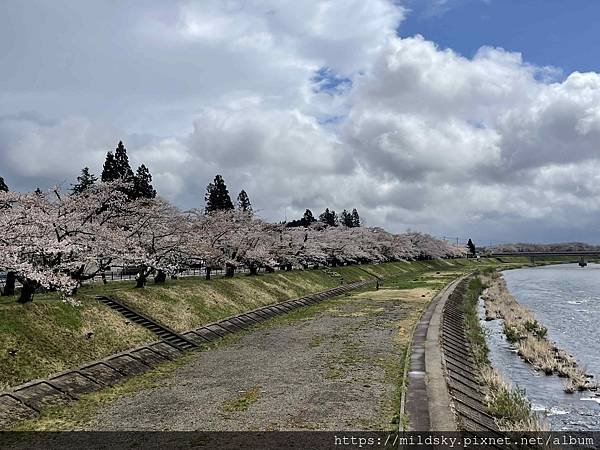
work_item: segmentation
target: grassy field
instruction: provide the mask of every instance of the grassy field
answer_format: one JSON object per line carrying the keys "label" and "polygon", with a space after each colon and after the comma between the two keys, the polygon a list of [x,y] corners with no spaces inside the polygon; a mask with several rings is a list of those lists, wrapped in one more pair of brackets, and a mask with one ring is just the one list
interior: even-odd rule
{"label": "grassy field", "polygon": [[[470,260],[449,260],[414,262],[403,262],[264,274],[252,277],[238,273],[233,279],[215,277],[209,281],[199,278],[186,278],[168,281],[163,285],[149,284],[146,289],[134,289],[134,281],[85,285],[76,295],[82,306],[76,307],[63,303],[56,294],[37,294],[33,303],[25,305],[17,304],[15,298],[2,297],[0,301],[0,389],[52,374],[155,339],[154,335],[127,320],[93,298],[100,294],[115,297],[177,331],[188,330],[216,320],[264,305],[324,290],[341,284],[375,276],[386,278],[400,274],[405,275],[385,282],[386,287],[392,289],[407,289],[421,287],[439,288],[461,272],[485,265],[499,265],[498,261],[485,259],[478,262]],[[432,272],[433,279],[420,278],[426,272]]]}

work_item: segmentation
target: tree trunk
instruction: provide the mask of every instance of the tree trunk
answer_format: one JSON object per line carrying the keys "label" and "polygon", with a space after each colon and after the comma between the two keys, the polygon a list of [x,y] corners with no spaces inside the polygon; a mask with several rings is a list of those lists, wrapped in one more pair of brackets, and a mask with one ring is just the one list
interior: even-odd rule
{"label": "tree trunk", "polygon": [[206,267],[206,273],[205,278],[206,280],[210,280],[211,278],[211,269],[210,267]]}
{"label": "tree trunk", "polygon": [[23,280],[22,283],[22,287],[20,296],[17,303],[25,304],[33,301],[33,297],[37,286],[37,282],[29,280]]}
{"label": "tree trunk", "polygon": [[250,265],[249,270],[250,275],[257,275],[258,267],[255,265]]}
{"label": "tree trunk", "polygon": [[292,264],[287,264],[285,268],[286,271],[291,271],[292,269]]}
{"label": "tree trunk", "polygon": [[9,271],[7,274],[6,283],[4,289],[2,293],[2,296],[14,296],[15,294],[15,287],[16,277],[14,272]]}
{"label": "tree trunk", "polygon": [[147,280],[148,275],[144,272],[140,272],[137,277],[136,280],[136,285],[135,287],[139,289],[144,288]]}
{"label": "tree trunk", "polygon": [[161,284],[166,282],[166,274],[164,271],[160,270],[159,269],[155,277],[154,278],[154,282],[157,284]]}
{"label": "tree trunk", "polygon": [[226,266],[226,271],[225,276],[229,278],[235,277],[234,276],[235,272],[235,267],[231,266]]}

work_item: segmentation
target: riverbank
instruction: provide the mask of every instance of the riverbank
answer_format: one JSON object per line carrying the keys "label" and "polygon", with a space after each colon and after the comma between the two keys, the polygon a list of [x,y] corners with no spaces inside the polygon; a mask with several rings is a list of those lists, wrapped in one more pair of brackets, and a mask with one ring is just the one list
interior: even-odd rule
{"label": "riverbank", "polygon": [[349,282],[376,277],[384,278],[394,274],[402,274],[393,282],[399,287],[423,287],[424,283],[419,277],[428,270],[444,274],[467,271],[479,265],[497,265],[493,260],[438,260],[428,261],[399,262],[373,265],[351,266],[302,271],[280,272],[255,276],[238,275],[234,278],[215,278],[209,281],[199,278],[188,278],[168,281],[161,285],[149,284],[146,289],[134,289],[133,281],[86,285],[78,291],[77,300],[82,305],[76,307],[63,303],[57,294],[37,294],[33,303],[25,305],[18,304],[15,298],[7,297],[0,298],[0,390],[38,378],[44,377],[155,340],[156,336],[97,301],[95,295],[104,295],[117,298],[176,331],[184,331],[261,306],[317,292]]}
{"label": "riverbank", "polygon": [[[591,263],[583,269],[576,263],[538,267],[526,267],[502,272],[508,290],[520,305],[528,309],[539,323],[547,329],[546,338],[568,352],[588,374],[595,375],[587,381],[593,388],[600,372],[600,348],[597,336],[597,325],[600,320],[600,265]],[[485,331],[487,343],[490,349],[489,356],[493,366],[501,373],[503,378],[524,392],[533,409],[546,420],[553,431],[599,430],[600,392],[592,390],[576,390],[570,394],[563,391],[568,380],[555,375],[546,375],[543,370],[537,370],[520,356],[516,344],[508,342],[502,320],[486,321],[483,304],[480,309],[481,324]]]}
{"label": "riverbank", "polygon": [[529,309],[519,304],[509,292],[505,281],[499,273],[493,273],[486,276],[484,282],[487,286],[482,296],[485,310],[486,320],[502,320],[504,333],[508,342],[514,345],[519,355],[537,370],[549,375],[555,374],[567,379],[564,389],[568,393],[598,387],[588,379],[585,371],[574,358],[547,338],[547,328],[538,321]]}
{"label": "riverbank", "polygon": [[513,387],[503,379],[500,373],[493,368],[489,359],[489,348],[486,341],[486,335],[481,325],[478,308],[480,298],[490,287],[490,282],[496,278],[497,272],[491,268],[487,270],[482,270],[471,277],[462,294],[462,309],[464,316],[465,331],[479,380],[485,389],[484,405],[487,411],[494,419],[500,429],[504,431],[548,431],[548,426],[533,410],[523,391]]}
{"label": "riverbank", "polygon": [[411,332],[428,302],[443,287],[470,268],[460,264],[438,263],[419,273],[407,270],[387,279],[377,289],[373,286],[283,315],[190,353],[178,362],[123,382],[110,389],[83,396],[82,400],[66,406],[50,408],[38,419],[18,425],[17,430],[323,430],[329,429],[396,430],[405,419],[400,415],[400,400],[404,387],[404,369]]}

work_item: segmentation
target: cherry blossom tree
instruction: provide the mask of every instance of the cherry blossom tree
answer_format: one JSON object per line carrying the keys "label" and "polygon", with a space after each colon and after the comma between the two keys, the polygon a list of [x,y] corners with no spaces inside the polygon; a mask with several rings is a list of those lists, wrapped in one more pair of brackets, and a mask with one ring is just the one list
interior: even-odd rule
{"label": "cherry blossom tree", "polygon": [[123,217],[125,200],[124,195],[116,185],[92,186],[84,192],[71,195],[63,195],[58,187],[46,193],[3,193],[0,197],[0,202],[3,206],[0,211],[0,268],[14,272],[18,281],[22,284],[20,302],[32,301],[35,290],[40,287],[58,290],[68,295],[74,291],[81,282],[94,276],[108,265],[114,257],[128,252],[131,246],[126,234],[119,228],[118,223]]}

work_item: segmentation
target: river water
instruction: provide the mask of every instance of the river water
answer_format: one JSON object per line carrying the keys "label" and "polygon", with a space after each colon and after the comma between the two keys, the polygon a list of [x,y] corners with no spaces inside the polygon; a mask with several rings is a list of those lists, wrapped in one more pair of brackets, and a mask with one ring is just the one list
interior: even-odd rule
{"label": "river water", "polygon": [[[518,269],[503,272],[509,290],[519,303],[529,308],[540,322],[548,328],[548,338],[575,357],[586,371],[596,379],[600,377],[600,264],[591,264],[581,269],[577,264],[560,265]],[[593,392],[567,394],[563,392],[565,379],[536,372],[518,356],[516,352],[504,338],[501,320],[481,322],[487,330],[491,364],[501,372],[505,380],[523,389],[534,408],[544,415],[552,430],[600,430],[600,396]]]}

